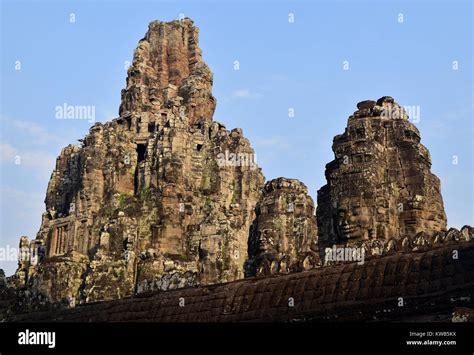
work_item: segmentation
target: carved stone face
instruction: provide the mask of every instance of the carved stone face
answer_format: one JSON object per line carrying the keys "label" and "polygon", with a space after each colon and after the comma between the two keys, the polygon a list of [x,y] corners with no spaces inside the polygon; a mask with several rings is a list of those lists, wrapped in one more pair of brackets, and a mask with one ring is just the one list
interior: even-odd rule
{"label": "carved stone face", "polygon": [[339,209],[337,216],[337,228],[339,236],[346,240],[368,239],[369,235],[369,230],[371,229],[370,220],[370,212],[368,207],[362,206],[357,206],[347,209]]}
{"label": "carved stone face", "polygon": [[259,242],[259,251],[263,253],[266,252],[273,250],[273,240],[274,240],[273,236],[273,232],[270,230],[263,230],[260,235]]}

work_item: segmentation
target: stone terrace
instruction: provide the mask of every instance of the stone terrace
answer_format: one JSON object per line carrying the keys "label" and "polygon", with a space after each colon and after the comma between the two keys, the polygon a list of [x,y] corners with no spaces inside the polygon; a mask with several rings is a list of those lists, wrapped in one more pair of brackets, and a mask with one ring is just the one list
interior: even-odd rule
{"label": "stone terrace", "polygon": [[[116,321],[191,322],[276,321],[309,320],[317,321],[332,320],[433,320],[450,321],[455,307],[472,307],[472,295],[474,288],[474,242],[461,243],[449,243],[431,250],[396,254],[369,260],[360,266],[355,263],[326,267],[287,275],[262,278],[254,278],[221,284],[147,294],[125,299],[89,304],[70,309],[14,315],[8,320],[17,321]],[[458,250],[458,259],[453,258],[453,250]],[[399,297],[403,297],[403,307],[399,307]],[[289,306],[291,297],[294,301],[294,307]]]}

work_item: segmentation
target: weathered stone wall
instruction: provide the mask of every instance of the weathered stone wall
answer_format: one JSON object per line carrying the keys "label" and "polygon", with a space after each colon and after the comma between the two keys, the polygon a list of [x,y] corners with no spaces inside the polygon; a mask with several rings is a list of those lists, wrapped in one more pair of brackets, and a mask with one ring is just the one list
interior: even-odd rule
{"label": "weathered stone wall", "polygon": [[420,134],[417,128],[409,121],[404,109],[397,104],[391,97],[383,97],[377,101],[364,101],[357,104],[358,110],[349,117],[347,127],[344,133],[334,138],[333,147],[335,160],[326,165],[326,174],[327,184],[318,191],[318,205],[317,214],[320,243],[324,246],[361,240],[384,239],[400,239],[422,232],[431,235],[446,229],[446,221],[439,179],[430,172],[431,160],[429,152],[420,142]]}
{"label": "weathered stone wall", "polygon": [[[147,294],[131,298],[85,305],[70,309],[21,314],[23,310],[3,316],[8,321],[103,321],[212,322],[247,321],[291,321],[295,320],[326,321],[428,320],[437,321],[463,320],[459,317],[460,307],[473,308],[474,276],[474,242],[465,243],[451,242],[433,249],[374,258],[362,265],[355,263],[325,267],[303,272],[264,278],[254,278],[222,284]],[[459,258],[453,258],[455,250]]]}

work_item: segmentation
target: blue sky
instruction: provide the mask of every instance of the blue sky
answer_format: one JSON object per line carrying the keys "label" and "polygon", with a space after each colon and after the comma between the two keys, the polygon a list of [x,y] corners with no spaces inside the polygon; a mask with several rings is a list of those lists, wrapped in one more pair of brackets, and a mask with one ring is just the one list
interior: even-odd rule
{"label": "blue sky", "polygon": [[[55,107],[62,104],[95,106],[97,121],[106,121],[118,115],[121,89],[125,86],[126,62],[132,60],[133,50],[146,31],[149,22],[156,19],[167,21],[176,19],[182,14],[192,18],[200,29],[200,43],[204,58],[214,73],[214,93],[218,102],[214,119],[225,124],[227,128],[241,127],[257,153],[257,159],[267,179],[283,176],[300,179],[308,186],[314,199],[319,188],[325,184],[324,167],[333,157],[331,146],[333,137],[343,132],[349,115],[354,111],[357,102],[390,94],[402,105],[419,107],[422,142],[431,151],[434,173],[440,177],[449,226],[474,225],[473,158],[472,1],[273,1],[181,1],[1,1],[0,184],[0,247],[16,247],[21,235],[35,236],[41,220],[47,183],[57,157],[62,147],[84,136],[91,124],[85,120],[55,120]],[[12,274],[16,261],[0,261],[0,267]],[[14,164],[16,155],[21,156],[21,165]],[[240,70],[234,70],[234,61],[239,61]],[[294,117],[287,116],[290,108],[294,109]],[[343,70],[344,61],[348,62],[349,70]],[[453,62],[457,62],[458,70],[453,70]],[[70,22],[71,14],[75,15],[75,22]],[[289,22],[291,13],[295,22]]]}

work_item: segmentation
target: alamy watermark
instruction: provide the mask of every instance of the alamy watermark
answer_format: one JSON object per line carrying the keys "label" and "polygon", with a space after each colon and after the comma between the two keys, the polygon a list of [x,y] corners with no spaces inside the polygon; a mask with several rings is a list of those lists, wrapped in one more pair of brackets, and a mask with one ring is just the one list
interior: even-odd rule
{"label": "alamy watermark", "polygon": [[381,115],[383,117],[394,119],[401,119],[407,116],[411,122],[416,123],[420,122],[421,116],[421,109],[419,105],[408,105],[404,106],[397,106],[385,107]]}
{"label": "alamy watermark", "polygon": [[68,105],[67,103],[63,103],[63,105],[59,105],[55,107],[55,119],[67,119],[86,120],[90,123],[95,122],[95,105]]}
{"label": "alamy watermark", "polygon": [[364,264],[365,258],[365,250],[362,248],[342,247],[338,247],[335,245],[331,248],[325,248],[325,263],[332,262],[337,262],[339,261],[344,262],[348,262],[357,261],[357,264],[360,265]]}
{"label": "alamy watermark", "polygon": [[1,246],[0,249],[0,261],[18,261],[18,260],[20,256],[19,249],[14,247],[9,246],[11,245],[7,245],[5,246]]}
{"label": "alamy watermark", "polygon": [[257,159],[256,154],[246,153],[236,153],[230,152],[227,150],[223,153],[219,153],[217,156],[217,163],[219,167],[243,167],[248,166],[252,170],[257,169]]}
{"label": "alamy watermark", "polygon": [[26,330],[18,333],[18,345],[44,345],[50,348],[55,348],[56,340],[55,332],[46,332],[48,331],[42,332],[31,331],[27,328]]}

